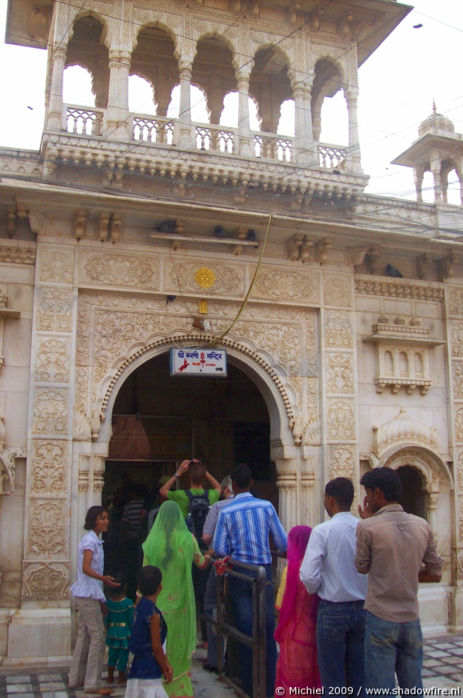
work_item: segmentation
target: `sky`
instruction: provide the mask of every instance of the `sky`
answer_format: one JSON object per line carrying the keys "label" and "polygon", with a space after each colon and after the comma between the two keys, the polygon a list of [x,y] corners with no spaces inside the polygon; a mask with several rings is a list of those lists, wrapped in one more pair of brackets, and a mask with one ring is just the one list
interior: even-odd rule
{"label": "sky", "polygon": [[[432,111],[434,100],[438,111],[452,120],[458,133],[463,132],[463,0],[416,0],[409,2],[415,7],[359,70],[359,106],[358,117],[363,171],[371,177],[366,192],[411,199],[416,199],[411,168],[390,165],[391,161],[411,145],[418,135],[418,126]],[[4,44],[7,0],[0,0],[0,86],[3,97],[0,112],[0,146],[38,150],[43,127],[46,59],[46,51]],[[342,94],[326,101],[322,115],[323,129],[320,140],[334,144],[346,144],[346,112]],[[88,75],[79,75],[79,69],[67,69],[65,77],[64,101],[89,105]],[[151,98],[146,86],[130,85],[130,110],[140,113],[152,113]],[[451,172],[449,180],[449,203],[459,203],[456,175]],[[290,132],[292,127],[291,108],[282,112],[281,126],[283,131]],[[196,95],[192,95],[193,120],[201,121],[201,106]],[[174,116],[176,107],[174,98],[169,115]],[[425,200],[433,200],[430,190],[424,194]],[[429,178],[424,180],[424,187],[429,186]]]}

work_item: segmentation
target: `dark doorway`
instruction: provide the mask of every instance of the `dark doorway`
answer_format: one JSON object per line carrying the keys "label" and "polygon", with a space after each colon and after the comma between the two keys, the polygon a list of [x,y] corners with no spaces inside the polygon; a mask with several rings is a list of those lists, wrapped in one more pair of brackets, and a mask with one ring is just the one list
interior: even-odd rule
{"label": "dark doorway", "polygon": [[[206,463],[209,471],[220,482],[238,462],[247,462],[253,471],[255,495],[269,499],[277,508],[278,502],[274,464],[270,460],[270,429],[268,412],[260,391],[244,372],[229,362],[227,377],[170,376],[168,352],[148,361],[131,374],[120,389],[114,404],[112,422],[113,431],[106,464],[103,503],[110,508],[114,522],[113,533],[129,495],[133,497],[134,484],[145,498],[143,511],[147,512],[157,504],[157,491],[165,478],[173,474],[179,462],[184,459],[197,458]],[[139,540],[143,540],[147,532],[146,519],[140,529]],[[117,549],[117,537],[113,536],[111,545]],[[178,482],[179,487],[187,487],[187,482]],[[108,561],[114,557],[108,549]]]}
{"label": "dark doorway", "polygon": [[410,465],[405,465],[397,468],[397,473],[401,481],[403,489],[403,495],[400,501],[405,511],[423,518],[427,520],[428,508],[428,493],[426,489],[426,484],[424,476],[418,468]]}

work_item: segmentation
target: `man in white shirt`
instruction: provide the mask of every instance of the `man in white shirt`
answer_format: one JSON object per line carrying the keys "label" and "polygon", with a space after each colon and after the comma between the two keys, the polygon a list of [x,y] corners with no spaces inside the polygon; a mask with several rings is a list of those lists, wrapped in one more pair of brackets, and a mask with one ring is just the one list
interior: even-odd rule
{"label": "man in white shirt", "polygon": [[348,478],[339,477],[327,483],[325,489],[324,506],[331,519],[316,526],[312,531],[300,571],[300,578],[309,593],[317,593],[320,598],[317,620],[317,650],[319,667],[322,683],[326,693],[334,687],[351,687],[354,695],[359,696],[362,692],[364,674],[364,634],[365,614],[363,607],[367,589],[367,580],[355,569],[356,531],[359,520],[350,513],[354,492],[353,484]]}

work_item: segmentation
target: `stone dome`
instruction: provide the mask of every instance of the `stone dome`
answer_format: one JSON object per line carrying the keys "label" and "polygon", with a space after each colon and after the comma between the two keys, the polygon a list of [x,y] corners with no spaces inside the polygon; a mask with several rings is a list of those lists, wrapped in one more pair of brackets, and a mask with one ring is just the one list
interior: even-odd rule
{"label": "stone dome", "polygon": [[419,136],[423,136],[427,133],[434,133],[438,132],[455,133],[455,127],[452,121],[446,117],[438,113],[437,114],[435,103],[433,103],[433,113],[425,119],[420,125],[418,130]]}
{"label": "stone dome", "polygon": [[401,408],[398,415],[388,422],[378,427],[373,427],[373,451],[378,457],[382,454],[390,447],[394,445],[409,443],[413,443],[423,447],[427,447],[435,450],[437,446],[437,440],[436,429],[410,417],[404,408]]}

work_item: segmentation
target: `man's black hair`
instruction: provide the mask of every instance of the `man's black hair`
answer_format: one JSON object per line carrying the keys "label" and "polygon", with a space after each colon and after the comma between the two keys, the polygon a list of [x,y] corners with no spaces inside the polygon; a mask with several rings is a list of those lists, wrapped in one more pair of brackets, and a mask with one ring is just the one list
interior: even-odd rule
{"label": "man's black hair", "polygon": [[363,475],[360,481],[360,484],[369,489],[373,490],[377,487],[383,494],[387,502],[395,502],[399,500],[403,493],[403,489],[401,481],[396,471],[387,467],[380,467],[378,468],[374,468]]}
{"label": "man's black hair", "polygon": [[235,467],[231,473],[231,477],[232,481],[236,483],[241,490],[249,486],[252,480],[252,474],[251,470],[248,465],[244,463],[240,463]]}
{"label": "man's black hair", "polygon": [[337,503],[342,509],[349,510],[352,504],[354,496],[354,489],[352,481],[350,479],[343,477],[338,477],[328,482],[325,487],[325,494],[334,498]]}
{"label": "man's black hair", "polygon": [[156,593],[162,580],[162,571],[156,566],[147,565],[140,569],[137,575],[137,584],[143,596],[151,596]]}

